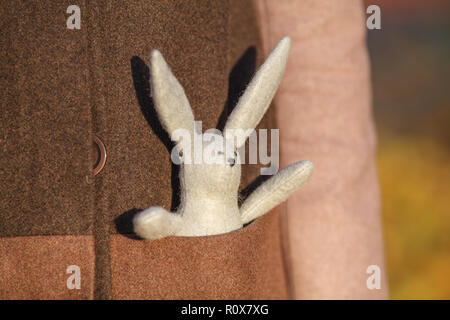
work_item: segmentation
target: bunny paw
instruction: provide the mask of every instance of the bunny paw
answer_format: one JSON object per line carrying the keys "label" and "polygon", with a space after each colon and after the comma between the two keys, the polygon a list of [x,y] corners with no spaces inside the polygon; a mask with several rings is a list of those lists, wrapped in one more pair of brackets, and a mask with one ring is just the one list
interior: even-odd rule
{"label": "bunny paw", "polygon": [[175,235],[181,224],[181,216],[177,214],[172,213],[160,207],[152,207],[139,213],[133,220],[134,230],[136,234],[145,239],[150,240],[154,240],[173,235]]}

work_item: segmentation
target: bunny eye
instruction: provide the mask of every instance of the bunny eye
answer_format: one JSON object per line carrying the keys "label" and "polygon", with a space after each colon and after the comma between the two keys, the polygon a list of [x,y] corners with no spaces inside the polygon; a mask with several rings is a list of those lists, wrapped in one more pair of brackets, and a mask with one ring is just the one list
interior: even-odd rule
{"label": "bunny eye", "polygon": [[218,151],[217,153],[218,155],[222,155],[225,154],[221,151]]}
{"label": "bunny eye", "polygon": [[179,152],[179,156],[180,158],[183,157],[183,152],[181,149]]}
{"label": "bunny eye", "polygon": [[230,165],[232,168],[235,165],[236,161],[238,155],[236,151],[234,151],[234,157],[232,158],[228,158],[227,161]]}

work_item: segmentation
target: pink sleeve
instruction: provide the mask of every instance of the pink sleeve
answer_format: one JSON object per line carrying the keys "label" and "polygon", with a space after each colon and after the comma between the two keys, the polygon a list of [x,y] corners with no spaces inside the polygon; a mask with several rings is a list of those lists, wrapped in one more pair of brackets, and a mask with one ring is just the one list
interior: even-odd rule
{"label": "pink sleeve", "polygon": [[[315,170],[310,180],[283,205],[282,225],[292,296],[296,299],[339,299],[354,298],[358,299],[387,298],[387,289],[382,232],[380,220],[380,203],[375,158],[376,138],[372,116],[369,60],[365,43],[365,11],[360,1],[354,0],[337,1],[333,0],[265,0],[256,2],[260,13],[264,47],[269,50],[285,35],[290,36],[292,41],[291,51],[284,78],[275,98],[280,135],[281,168],[295,161],[306,159],[313,161]],[[366,271],[371,264],[381,268],[381,289],[369,290],[366,283],[369,276]]]}

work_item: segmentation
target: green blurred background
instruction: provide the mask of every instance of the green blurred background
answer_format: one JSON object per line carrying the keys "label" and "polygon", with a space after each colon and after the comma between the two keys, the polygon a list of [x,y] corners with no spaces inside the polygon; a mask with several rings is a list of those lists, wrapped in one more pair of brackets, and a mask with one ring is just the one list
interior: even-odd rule
{"label": "green blurred background", "polygon": [[374,101],[374,112],[378,133],[378,167],[382,194],[383,222],[391,299],[450,299],[450,93],[450,0],[365,0],[366,5],[377,4],[381,9],[381,30],[368,30],[368,45],[371,58]]}

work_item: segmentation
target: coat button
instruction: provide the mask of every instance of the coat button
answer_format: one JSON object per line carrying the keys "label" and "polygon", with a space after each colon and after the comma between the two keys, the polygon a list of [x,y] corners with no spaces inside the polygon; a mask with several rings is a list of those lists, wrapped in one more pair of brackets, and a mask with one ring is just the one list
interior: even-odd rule
{"label": "coat button", "polygon": [[92,153],[94,161],[93,171],[94,175],[96,175],[100,173],[100,172],[103,168],[106,162],[106,150],[105,146],[101,140],[95,135],[94,136],[94,137],[92,149]]}

